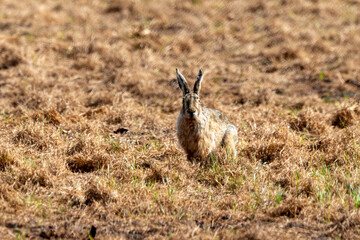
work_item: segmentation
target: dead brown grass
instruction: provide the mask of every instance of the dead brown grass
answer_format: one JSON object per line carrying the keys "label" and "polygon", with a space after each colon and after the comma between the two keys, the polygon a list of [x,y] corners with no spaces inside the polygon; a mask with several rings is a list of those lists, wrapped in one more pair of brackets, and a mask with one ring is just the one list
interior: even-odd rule
{"label": "dead brown grass", "polygon": [[[200,0],[176,1],[17,1],[3,0],[0,12],[0,238],[67,239],[159,239],[360,239],[360,182],[359,178],[360,142],[359,117],[360,4],[355,1],[204,1]],[[181,68],[192,83],[200,66],[206,73],[201,102],[224,112],[239,129],[238,159],[230,159],[224,151],[216,154],[205,164],[187,161],[175,138],[175,122],[181,106],[181,95],[174,74],[175,67]]]}

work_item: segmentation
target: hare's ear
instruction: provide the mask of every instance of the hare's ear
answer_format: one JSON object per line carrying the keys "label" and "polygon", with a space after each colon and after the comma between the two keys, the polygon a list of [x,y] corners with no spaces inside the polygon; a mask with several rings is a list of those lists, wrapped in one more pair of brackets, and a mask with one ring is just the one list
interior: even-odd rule
{"label": "hare's ear", "polygon": [[201,87],[201,83],[203,79],[203,73],[202,69],[200,69],[195,82],[194,87],[194,93],[199,95]]}
{"label": "hare's ear", "polygon": [[176,73],[179,86],[183,93],[183,95],[185,95],[189,93],[190,93],[190,89],[187,82],[185,78],[180,72],[177,68],[176,71]]}

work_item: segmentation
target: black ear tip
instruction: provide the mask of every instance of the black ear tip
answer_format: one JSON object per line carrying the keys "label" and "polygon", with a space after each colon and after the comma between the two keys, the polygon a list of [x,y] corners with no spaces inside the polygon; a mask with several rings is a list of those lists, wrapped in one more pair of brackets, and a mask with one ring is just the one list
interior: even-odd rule
{"label": "black ear tip", "polygon": [[202,68],[200,68],[199,73],[202,74],[203,74],[203,72]]}
{"label": "black ear tip", "polygon": [[176,73],[178,73],[178,68],[176,68]]}

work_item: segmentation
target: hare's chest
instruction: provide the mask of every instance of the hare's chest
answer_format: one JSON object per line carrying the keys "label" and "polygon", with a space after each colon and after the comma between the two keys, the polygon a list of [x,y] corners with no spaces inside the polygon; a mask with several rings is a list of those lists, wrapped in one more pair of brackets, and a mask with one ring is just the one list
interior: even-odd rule
{"label": "hare's chest", "polygon": [[185,125],[182,121],[178,121],[178,136],[180,144],[187,152],[191,152],[208,153],[212,151],[215,147],[215,138],[216,138],[215,134],[210,131],[209,126],[205,124],[193,123],[194,124],[185,123]]}

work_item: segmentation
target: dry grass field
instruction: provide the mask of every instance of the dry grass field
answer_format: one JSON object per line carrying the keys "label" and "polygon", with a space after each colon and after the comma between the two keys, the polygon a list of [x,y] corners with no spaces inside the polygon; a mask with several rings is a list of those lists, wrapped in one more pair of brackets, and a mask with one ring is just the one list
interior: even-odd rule
{"label": "dry grass field", "polygon": [[[360,239],[360,2],[355,0],[258,0],[254,1],[190,0],[103,0],[56,1],[48,0],[0,0],[0,239],[297,239]],[[189,162],[176,140],[176,120],[181,107],[182,95],[176,80],[175,68],[179,68],[192,85],[200,66],[206,74],[201,93],[203,105],[222,110],[237,127],[239,132],[238,157],[233,160],[221,151],[205,164]]]}

